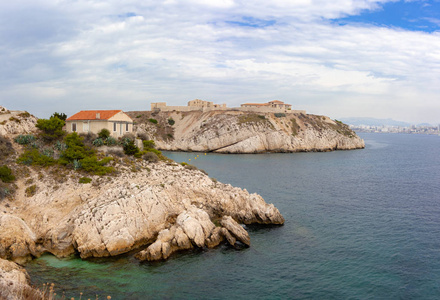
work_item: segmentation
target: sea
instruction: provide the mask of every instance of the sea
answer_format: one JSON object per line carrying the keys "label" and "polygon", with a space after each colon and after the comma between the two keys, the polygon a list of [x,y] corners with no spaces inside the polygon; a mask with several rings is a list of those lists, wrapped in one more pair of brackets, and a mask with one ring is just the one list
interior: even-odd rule
{"label": "sea", "polygon": [[284,226],[246,226],[251,238],[251,248],[235,249],[226,245],[213,249],[202,249],[176,254],[166,261],[150,263],[137,261],[131,253],[117,257],[83,260],[77,257],[59,259],[51,255],[45,255],[26,264],[33,285],[41,288],[44,283],[54,283],[58,297],[89,299],[149,299],[440,299],[440,136],[397,134],[360,133],[366,144],[366,149],[316,153],[240,154],[242,155],[200,153],[164,152],[167,156],[178,162],[188,162],[207,172],[219,181],[246,189],[250,192],[262,195],[266,202],[275,204],[286,220]]}

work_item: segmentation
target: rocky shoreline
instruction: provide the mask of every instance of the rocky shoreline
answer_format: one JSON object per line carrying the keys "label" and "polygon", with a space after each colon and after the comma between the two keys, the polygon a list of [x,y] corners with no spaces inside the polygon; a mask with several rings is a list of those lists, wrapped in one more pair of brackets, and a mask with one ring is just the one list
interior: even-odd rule
{"label": "rocky shoreline", "polygon": [[234,247],[249,247],[251,243],[249,235],[241,224],[284,224],[284,218],[273,204],[267,204],[261,196],[250,193],[243,189],[219,182],[195,167],[179,164],[169,160],[152,162],[132,157],[114,157],[111,166],[117,172],[104,176],[90,175],[90,183],[79,183],[85,174],[59,165],[47,167],[20,165],[15,158],[24,150],[12,140],[18,134],[35,133],[35,120],[18,111],[14,114],[23,118],[13,122],[7,111],[2,116],[8,118],[8,126],[0,125],[3,141],[9,139],[15,153],[7,159],[7,164],[18,177],[11,186],[16,191],[0,200],[0,279],[0,285],[8,290],[7,299],[16,299],[20,290],[39,294],[29,286],[29,276],[20,265],[47,252],[62,258],[78,253],[83,258],[116,256],[136,250],[135,257],[141,260],[153,261],[166,259],[175,252],[196,248],[212,248],[226,242]]}

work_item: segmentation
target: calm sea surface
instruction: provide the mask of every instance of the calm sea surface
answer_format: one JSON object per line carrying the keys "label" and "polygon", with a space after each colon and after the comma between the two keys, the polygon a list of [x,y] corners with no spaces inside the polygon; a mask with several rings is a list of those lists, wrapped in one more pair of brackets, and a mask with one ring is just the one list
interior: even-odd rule
{"label": "calm sea surface", "polygon": [[261,194],[267,202],[275,204],[286,219],[283,227],[247,227],[251,237],[251,248],[236,251],[225,245],[215,249],[178,254],[163,263],[140,263],[130,255],[109,259],[96,259],[84,261],[77,258],[58,259],[48,254],[28,264],[27,269],[35,285],[41,286],[43,282],[53,282],[70,297],[94,298],[97,293],[102,300],[109,294],[114,299],[424,299],[440,299],[440,136],[388,134],[360,134],[367,144],[364,150],[315,153],[242,155],[201,154],[189,153],[166,153],[177,162],[189,161],[220,181]]}

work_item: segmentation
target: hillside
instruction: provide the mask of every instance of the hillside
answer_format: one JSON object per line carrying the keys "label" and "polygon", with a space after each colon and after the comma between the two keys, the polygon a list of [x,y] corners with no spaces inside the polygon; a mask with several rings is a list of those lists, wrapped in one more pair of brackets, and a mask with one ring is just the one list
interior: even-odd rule
{"label": "hillside", "polygon": [[139,133],[146,133],[155,141],[159,149],[163,150],[231,153],[292,152],[345,150],[365,148],[365,143],[347,125],[324,116],[298,113],[254,113],[230,110],[226,111],[159,112],[139,111],[127,112],[135,122],[135,130]]}
{"label": "hillside", "polygon": [[[93,134],[79,136],[75,133],[49,136],[35,127],[37,118],[26,112],[11,112],[1,107],[0,143],[0,298],[13,299],[25,290],[31,293],[40,293],[28,287],[28,277],[25,271],[13,262],[22,264],[47,252],[62,258],[76,253],[83,258],[114,256],[130,252],[137,252],[136,258],[140,260],[157,260],[166,259],[175,252],[196,248],[212,248],[224,243],[240,248],[250,246],[250,238],[247,232],[240,224],[284,224],[284,218],[273,204],[267,204],[261,196],[250,193],[243,189],[219,182],[194,166],[177,163],[163,156],[154,146],[153,141],[146,141],[150,147],[129,155],[124,145],[134,144],[134,136],[128,135],[111,145],[95,147],[97,136]],[[40,299],[37,294],[30,299]]]}

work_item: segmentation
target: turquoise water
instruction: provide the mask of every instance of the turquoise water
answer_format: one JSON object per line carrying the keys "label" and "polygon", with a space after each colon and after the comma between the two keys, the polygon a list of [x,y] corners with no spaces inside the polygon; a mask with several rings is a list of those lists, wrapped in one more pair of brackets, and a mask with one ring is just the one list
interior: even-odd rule
{"label": "turquoise water", "polygon": [[112,295],[112,299],[305,299],[440,299],[440,136],[385,134],[361,134],[367,144],[364,150],[317,153],[234,155],[191,153],[166,153],[178,162],[192,160],[190,162],[219,180],[261,194],[267,202],[275,203],[287,221],[283,227],[248,226],[252,244],[250,248],[237,250],[224,246],[214,249],[181,253],[164,262],[152,263],[140,263],[130,255],[109,259],[96,259],[85,261],[75,258],[59,260],[49,254],[26,265],[34,284],[40,285],[44,282],[53,282],[70,297],[78,298],[81,291],[87,297]]}

